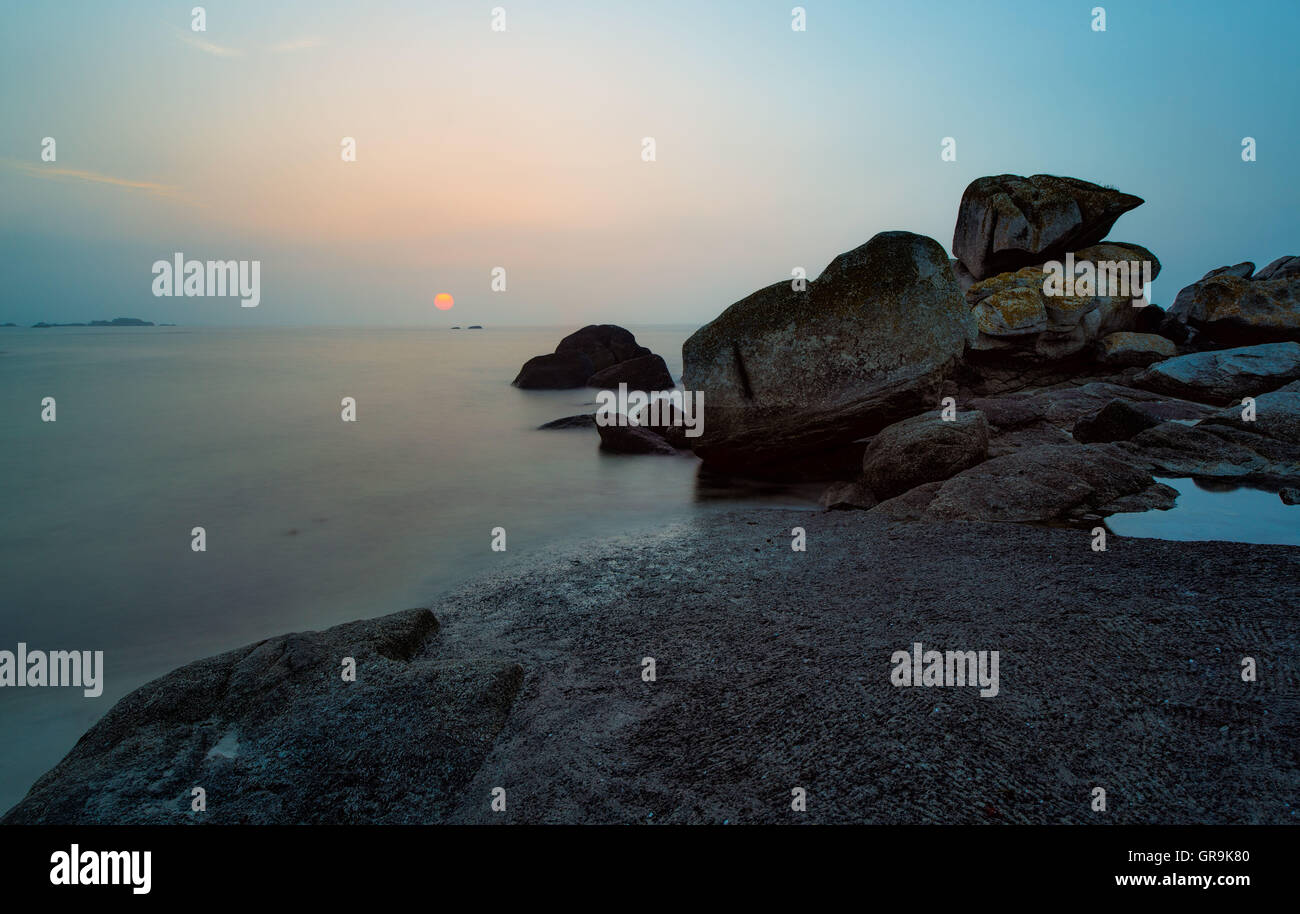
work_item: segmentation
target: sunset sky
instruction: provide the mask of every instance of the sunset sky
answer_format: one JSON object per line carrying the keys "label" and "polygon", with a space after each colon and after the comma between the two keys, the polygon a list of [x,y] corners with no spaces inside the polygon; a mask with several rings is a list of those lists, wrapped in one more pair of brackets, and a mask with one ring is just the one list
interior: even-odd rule
{"label": "sunset sky", "polygon": [[[921,232],[949,247],[961,190],[976,176],[1006,172],[1069,174],[1138,194],[1147,204],[1121,219],[1111,237],[1148,245],[1166,265],[1154,298],[1167,306],[1178,288],[1218,265],[1300,253],[1300,186],[1295,178],[1300,136],[1293,58],[1300,3],[1279,2],[806,2],[807,32],[791,31],[791,2],[276,2],[209,2],[205,33],[190,30],[192,2],[53,2],[6,5],[0,39],[0,322],[78,321],[124,315],[191,326],[704,323],[738,298],[803,266],[813,277],[836,255],[889,228]],[[154,298],[150,265],[178,251],[197,259],[261,260],[261,305],[243,310],[235,299]],[[957,162],[940,161],[941,139],[956,138]],[[489,290],[495,266],[507,268],[508,291]],[[1093,32],[1090,9],[1105,6],[1108,31]],[[657,162],[641,161],[642,137],[656,138]],[[1258,143],[1258,162],[1240,160],[1246,135]],[[355,137],[358,161],[343,162],[340,142]],[[57,162],[41,162],[41,142],[57,141]],[[495,6],[505,7],[507,32],[490,29]],[[433,308],[437,292],[455,295],[454,309]]]}

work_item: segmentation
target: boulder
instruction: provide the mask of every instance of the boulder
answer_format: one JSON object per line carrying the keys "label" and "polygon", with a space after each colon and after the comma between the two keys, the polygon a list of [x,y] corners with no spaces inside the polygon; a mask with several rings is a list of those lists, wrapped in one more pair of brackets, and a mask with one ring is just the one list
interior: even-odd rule
{"label": "boulder", "polygon": [[1300,487],[1285,487],[1280,490],[1278,494],[1281,501],[1287,505],[1295,505],[1300,504]]}
{"label": "boulder", "polygon": [[943,248],[932,239],[906,232],[887,232],[836,258],[804,291],[795,291],[788,280],[774,284],[739,301],[685,342],[683,387],[704,392],[708,418],[703,435],[693,442],[696,453],[715,468],[740,472],[792,462],[833,449],[841,449],[899,419],[938,405],[940,387],[960,356],[971,331],[970,315]]}
{"label": "boulder", "polygon": [[1159,474],[1253,481],[1269,484],[1294,484],[1300,482],[1300,385],[1299,381],[1255,398],[1253,418],[1245,418],[1243,406],[1235,405],[1219,410],[1193,427],[1175,423],[1166,423],[1140,433],[1124,446]]}
{"label": "boulder", "polygon": [[1117,399],[1112,401],[1095,414],[1081,419],[1074,425],[1073,438],[1081,443],[1113,442],[1129,439],[1145,429],[1161,424],[1164,420],[1142,406],[1127,400]]}
{"label": "boulder", "polygon": [[869,510],[877,504],[877,499],[870,489],[860,481],[839,481],[831,484],[821,495],[820,504],[827,510]]}
{"label": "boulder", "polygon": [[1254,280],[1268,280],[1300,277],[1300,256],[1284,255],[1260,270],[1254,276]]}
{"label": "boulder", "polygon": [[[662,383],[662,376],[668,374],[666,365],[646,347],[637,344],[633,335],[625,329],[614,325],[589,325],[563,338],[553,354],[534,357],[525,364],[513,383],[520,388],[563,389],[587,386],[592,376],[623,363],[647,358],[658,359],[658,363],[640,361],[626,372],[627,377],[638,377],[656,384]],[[662,365],[662,375],[654,370]],[[589,386],[607,386],[602,383],[594,383]],[[667,387],[674,386],[670,377]]]}
{"label": "boulder", "polygon": [[514,386],[527,389],[565,389],[583,387],[594,370],[591,358],[580,352],[566,352],[541,355],[531,358],[526,362],[513,382]]}
{"label": "boulder", "polygon": [[[1134,304],[1136,287],[1130,285],[1121,295],[1049,294],[1048,277],[1044,264],[1036,264],[1011,272],[997,274],[973,284],[966,293],[978,331],[967,355],[969,367],[978,377],[982,392],[1004,392],[1026,386],[1075,376],[1088,367],[1102,338],[1115,333],[1134,331],[1140,324],[1149,327],[1159,315],[1143,316],[1153,308]],[[1139,245],[1108,241],[1073,252],[1075,263],[1110,264],[1151,263],[1151,279],[1158,277],[1162,265],[1149,250]],[[1109,291],[1109,281],[1104,290],[1099,283],[1092,290]]]}
{"label": "boulder", "polygon": [[588,325],[563,338],[555,349],[556,353],[579,352],[591,359],[595,371],[600,371],[621,362],[652,354],[649,349],[638,344],[630,331],[615,325]]}
{"label": "boulder", "polygon": [[941,482],[927,484],[877,506],[873,511],[897,520],[974,520],[1000,522],[1041,522],[1073,519],[1097,514],[1121,498],[1142,493],[1156,484],[1152,477],[1126,453],[1109,444],[1041,446],[990,459]]}
{"label": "boulder", "polygon": [[1135,385],[1149,390],[1208,403],[1223,404],[1269,391],[1300,378],[1300,342],[1278,342],[1237,348],[1193,353],[1156,363],[1134,379]]}
{"label": "boulder", "polygon": [[1142,204],[1141,198],[1074,178],[1046,175],[1020,176],[1008,174],[975,179],[966,189],[961,200],[952,247],[953,253],[977,280],[1059,257],[1101,241],[1122,214]]}
{"label": "boulder", "polygon": [[[436,638],[439,623],[429,610],[417,609],[320,631],[283,635],[190,664],[137,689],[116,703],[1,821],[8,823],[77,824],[283,824],[414,823],[440,820],[452,807],[489,752],[523,683],[523,668],[510,660],[445,657]],[[203,785],[210,802],[204,813],[191,812],[191,788]],[[341,679],[342,659],[355,659],[356,681]]]}
{"label": "boulder", "polygon": [[1204,340],[1227,345],[1284,341],[1300,341],[1300,258],[1284,257],[1270,264],[1252,277],[1249,263],[1214,270],[1179,292],[1169,312],[1172,319],[1190,327]]}
{"label": "boulder", "polygon": [[648,354],[616,363],[595,373],[587,379],[587,387],[616,389],[621,382],[627,384],[629,390],[635,390],[647,392],[672,389],[675,385],[664,359],[660,355]]}
{"label": "boulder", "polygon": [[1252,262],[1243,262],[1238,264],[1230,266],[1223,266],[1209,271],[1201,278],[1203,279],[1218,275],[1232,276],[1240,278],[1250,279],[1254,272],[1255,264]]}
{"label": "boulder", "polygon": [[597,428],[600,438],[600,448],[606,451],[627,454],[645,454],[674,455],[678,452],[664,437],[651,428],[632,425],[624,414],[617,414],[617,424],[602,425],[598,423]]}
{"label": "boulder", "polygon": [[929,412],[894,424],[884,429],[869,442],[863,458],[863,482],[878,499],[891,498],[921,484],[943,480],[984,460],[988,450],[989,428],[984,414],[974,409],[957,413],[953,420],[945,421],[940,411]]}
{"label": "boulder", "polygon": [[1210,478],[1274,485],[1300,483],[1300,445],[1283,439],[1271,437],[1228,424],[1202,424],[1194,427],[1174,422],[1168,422],[1144,431],[1117,446],[1125,448],[1133,459],[1160,476]]}
{"label": "boulder", "polygon": [[1105,365],[1116,368],[1133,367],[1146,367],[1155,362],[1177,356],[1177,348],[1170,340],[1155,334],[1124,331],[1108,334],[1098,342],[1096,350],[1096,360]]}

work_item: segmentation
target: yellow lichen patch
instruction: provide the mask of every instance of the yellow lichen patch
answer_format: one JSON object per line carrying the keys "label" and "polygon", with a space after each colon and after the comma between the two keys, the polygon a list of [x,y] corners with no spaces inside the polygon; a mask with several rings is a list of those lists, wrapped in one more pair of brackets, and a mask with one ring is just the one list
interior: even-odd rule
{"label": "yellow lichen patch", "polygon": [[1075,296],[1054,296],[1049,298],[1048,302],[1052,311],[1056,312],[1062,315],[1075,315],[1085,313],[1098,305],[1099,301],[1095,296]]}
{"label": "yellow lichen patch", "polygon": [[994,295],[1013,288],[1041,288],[1044,281],[1044,272],[1040,266],[1029,266],[1016,271],[998,274],[986,278],[973,284],[967,292],[968,297],[977,298],[982,295]]}
{"label": "yellow lichen patch", "polygon": [[1007,289],[983,301],[978,308],[978,328],[981,332],[993,335],[1030,330],[1041,330],[1046,320],[1046,314],[1040,293],[1037,289],[1023,287]]}

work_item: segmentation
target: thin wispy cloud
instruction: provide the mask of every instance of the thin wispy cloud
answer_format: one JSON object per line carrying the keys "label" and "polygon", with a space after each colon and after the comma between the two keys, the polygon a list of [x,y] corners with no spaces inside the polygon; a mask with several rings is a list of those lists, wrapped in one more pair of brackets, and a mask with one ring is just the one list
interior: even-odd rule
{"label": "thin wispy cloud", "polygon": [[237,57],[244,56],[244,52],[238,49],[225,47],[199,38],[189,32],[179,31],[178,34],[182,41],[209,54],[221,57]]}
{"label": "thin wispy cloud", "polygon": [[317,36],[307,36],[288,40],[269,46],[268,50],[277,53],[287,53],[317,47],[324,44],[323,39]]}
{"label": "thin wispy cloud", "polygon": [[25,174],[48,180],[78,181],[113,186],[128,190],[138,191],[155,196],[173,199],[180,199],[180,189],[174,186],[153,182],[128,179],[85,170],[65,168],[49,165],[35,165],[31,163],[4,160],[5,165]]}

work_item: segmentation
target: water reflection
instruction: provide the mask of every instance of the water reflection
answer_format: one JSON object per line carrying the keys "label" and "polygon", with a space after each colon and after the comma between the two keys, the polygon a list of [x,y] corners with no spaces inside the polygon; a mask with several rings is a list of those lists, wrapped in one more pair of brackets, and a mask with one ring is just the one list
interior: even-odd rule
{"label": "water reflection", "polygon": [[1221,480],[1198,480],[1187,478],[1156,478],[1180,492],[1175,506],[1171,510],[1111,515],[1106,524],[1116,535],[1182,541],[1226,541],[1265,544],[1300,545],[1300,506],[1286,505],[1276,492]]}

